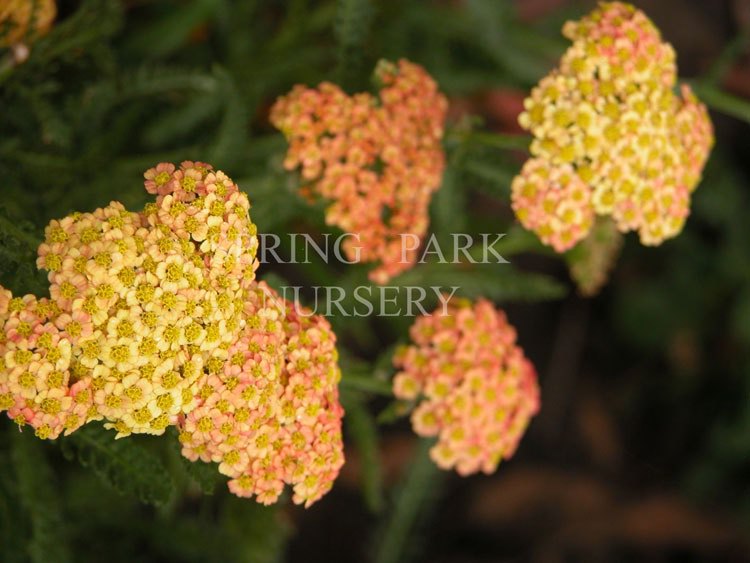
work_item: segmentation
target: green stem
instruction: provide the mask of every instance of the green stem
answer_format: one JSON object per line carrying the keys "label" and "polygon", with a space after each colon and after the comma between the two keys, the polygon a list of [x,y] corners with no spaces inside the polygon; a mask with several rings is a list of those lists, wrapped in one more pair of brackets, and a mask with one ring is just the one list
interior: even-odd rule
{"label": "green stem", "polygon": [[715,86],[719,85],[731,67],[747,46],[750,41],[750,28],[746,28],[730,41],[708,71],[703,79],[708,84]]}
{"label": "green stem", "polygon": [[480,131],[474,131],[465,136],[465,140],[470,143],[472,142],[507,150],[518,150],[527,152],[531,141],[531,136],[523,134],[509,134],[495,133]]}
{"label": "green stem", "polygon": [[446,136],[446,140],[455,142],[460,144],[461,148],[467,147],[472,144],[484,145],[494,147],[505,150],[518,150],[527,152],[531,141],[531,136],[524,134],[515,134],[497,133],[485,131],[479,131],[465,130],[461,127],[449,132]]}
{"label": "green stem", "polygon": [[361,398],[353,395],[343,395],[342,400],[346,411],[347,433],[355,445],[362,459],[362,491],[366,504],[372,513],[377,513],[382,510],[384,503],[382,466],[379,446],[377,425]]}
{"label": "green stem", "polygon": [[733,95],[726,92],[711,84],[702,82],[697,82],[692,84],[693,89],[698,97],[709,107],[717,111],[744,121],[750,123],[750,101]]}
{"label": "green stem", "polygon": [[390,382],[362,375],[349,373],[344,372],[340,384],[341,388],[346,390],[367,392],[390,397],[393,395]]}
{"label": "green stem", "polygon": [[446,474],[439,469],[429,456],[429,451],[433,444],[433,440],[422,439],[419,443],[412,462],[396,493],[392,510],[383,523],[384,525],[375,548],[374,559],[375,563],[399,563],[405,559],[415,533],[419,527],[420,521],[428,517],[438,498]]}

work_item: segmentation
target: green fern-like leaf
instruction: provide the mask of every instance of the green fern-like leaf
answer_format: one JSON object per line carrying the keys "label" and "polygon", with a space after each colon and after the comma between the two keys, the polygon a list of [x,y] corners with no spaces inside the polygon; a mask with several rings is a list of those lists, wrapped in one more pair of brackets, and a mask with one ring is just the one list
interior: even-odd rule
{"label": "green fern-like leaf", "polygon": [[214,17],[223,3],[222,0],[191,0],[181,4],[179,10],[164,10],[162,16],[154,18],[130,37],[125,46],[126,51],[139,58],[152,59],[172,54],[184,47],[191,33],[202,24]]}
{"label": "green fern-like leaf", "polygon": [[219,96],[223,101],[224,113],[215,138],[208,150],[209,159],[217,168],[231,169],[242,157],[244,150],[247,133],[247,115],[244,102],[232,78],[226,70],[220,67],[216,67],[213,72],[219,91]]}
{"label": "green fern-like leaf", "polygon": [[20,500],[30,517],[32,528],[32,535],[27,548],[29,559],[35,563],[43,563],[49,561],[64,563],[72,560],[65,539],[64,519],[53,471],[46,458],[43,444],[30,433],[16,433],[13,442],[12,456],[18,487]]}
{"label": "green fern-like leaf", "polygon": [[353,87],[362,70],[363,64],[363,48],[368,36],[374,15],[374,11],[371,0],[338,0],[335,27],[335,32],[338,43],[338,71],[340,84],[347,88]]}
{"label": "green fern-like leaf", "polygon": [[56,84],[49,83],[44,85],[23,86],[19,85],[17,89],[17,95],[27,104],[40,128],[42,138],[46,144],[67,149],[72,141],[72,130],[59,108],[54,105],[53,100],[60,94]]}
{"label": "green fern-like leaf", "polygon": [[77,459],[80,464],[91,469],[100,478],[122,494],[134,495],[142,502],[158,506],[167,502],[173,493],[175,488],[172,478],[161,460],[154,453],[138,444],[133,439],[121,440],[114,440],[114,432],[107,431],[100,427],[88,425],[60,441],[63,453],[69,459]]}
{"label": "green fern-like leaf", "polygon": [[227,477],[221,474],[218,469],[218,464],[214,463],[206,463],[199,460],[193,462],[181,455],[181,446],[177,438],[177,432],[167,432],[173,438],[174,452],[179,459],[181,467],[188,478],[197,485],[201,492],[208,495],[213,495],[216,491],[218,486],[227,482]]}
{"label": "green fern-like leaf", "polygon": [[111,37],[122,25],[123,5],[119,2],[114,2],[110,0],[84,0],[74,14],[53,27],[52,31],[36,43],[29,59],[26,70],[32,71],[32,67],[41,67],[59,58],[80,56],[80,52],[89,48],[107,38]]}
{"label": "green fern-like leaf", "polygon": [[344,389],[388,396],[392,395],[391,385],[387,377],[387,374],[378,370],[368,362],[355,357],[349,354],[345,349],[341,349],[339,362],[342,372],[341,387]]}
{"label": "green fern-like leaf", "polygon": [[16,221],[10,218],[4,208],[0,207],[0,284],[17,294],[34,293],[41,296],[48,290],[43,274],[36,269],[36,251],[38,243],[33,227],[29,223]]}
{"label": "green fern-like leaf", "polygon": [[222,101],[219,97],[194,94],[188,98],[184,104],[166,111],[162,115],[156,116],[146,124],[143,134],[145,144],[151,147],[159,147],[164,146],[168,143],[186,136],[209,123],[219,113]]}
{"label": "green fern-like leaf", "polygon": [[284,543],[291,530],[290,524],[283,518],[283,513],[275,506],[268,507],[229,495],[225,500],[219,522],[220,526],[227,535],[235,555],[232,560],[239,561],[250,561],[254,563],[276,563],[282,560]]}
{"label": "green fern-like leaf", "polygon": [[[457,287],[456,295],[472,298],[486,297],[499,301],[527,301],[560,299],[565,293],[565,286],[548,275],[520,271],[509,264],[449,264],[425,263],[413,268],[392,281],[393,285],[405,286],[440,287],[444,288]],[[500,249],[499,243],[496,249]]]}
{"label": "green fern-like leaf", "polygon": [[25,562],[28,558],[26,550],[31,534],[30,524],[21,501],[19,488],[12,456],[12,444],[14,435],[17,431],[14,425],[4,425],[0,430],[0,560],[8,563]]}
{"label": "green fern-like leaf", "polygon": [[221,96],[221,85],[216,76],[200,71],[170,67],[153,67],[140,67],[134,71],[120,74],[115,78],[100,81],[86,90],[84,94],[85,101],[78,115],[78,129],[85,137],[95,137],[100,134],[110,114],[125,103],[144,98],[172,95],[181,91],[198,93],[205,96]]}
{"label": "green fern-like leaf", "polygon": [[182,457],[182,461],[185,468],[186,472],[193,482],[197,484],[202,492],[210,495],[214,493],[219,485],[227,481],[226,477],[219,473],[218,465],[214,463],[205,463],[201,461],[192,462],[186,458]]}

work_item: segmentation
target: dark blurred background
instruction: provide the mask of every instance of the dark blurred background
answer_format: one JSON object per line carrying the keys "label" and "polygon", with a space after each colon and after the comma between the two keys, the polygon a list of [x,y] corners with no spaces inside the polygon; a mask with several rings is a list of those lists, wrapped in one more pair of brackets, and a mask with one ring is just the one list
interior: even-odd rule
{"label": "dark blurred background", "polygon": [[[604,561],[674,562],[695,561],[750,561],[750,266],[749,189],[750,125],[712,110],[717,142],[683,234],[657,248],[644,248],[630,235],[608,286],[594,299],[572,296],[553,304],[512,305],[507,308],[522,343],[540,371],[543,407],[515,457],[490,477],[448,477],[417,537],[419,560],[444,563]],[[680,76],[688,81],[708,74],[733,40],[738,46],[721,80],[726,91],[750,100],[750,50],[737,39],[750,24],[750,1],[651,0],[633,2],[653,19],[677,52]],[[347,560],[360,551],[372,519],[352,513],[361,466],[352,454],[337,488],[318,509],[303,514],[289,552],[300,561],[310,552]],[[495,84],[464,88],[451,81],[453,114],[477,113],[498,131],[517,132],[515,121],[524,96],[526,76],[510,70],[505,81],[499,72]],[[551,41],[559,38],[558,21],[587,12],[596,3],[559,0],[520,0],[511,3],[522,21]],[[406,424],[387,434],[381,450],[387,480],[397,480],[414,446]],[[564,278],[565,271],[558,261],[520,258]],[[452,2],[457,8],[472,11],[472,2]],[[497,47],[503,50],[503,33],[498,30]],[[424,12],[434,8],[436,3],[420,3]],[[477,201],[476,212],[486,209],[486,201]],[[438,62],[427,54],[419,62]]]}
{"label": "dark blurred background", "polygon": [[[527,253],[512,257],[513,267],[547,275],[565,290],[563,298],[531,303],[499,298],[540,376],[543,406],[515,456],[491,476],[465,478],[438,472],[425,463],[424,449],[387,399],[345,390],[347,462],[332,492],[308,510],[286,504],[271,510],[229,496],[221,485],[207,497],[181,473],[168,504],[153,509],[97,480],[96,461],[81,469],[63,445],[46,445],[32,457],[19,455],[13,423],[0,420],[0,560],[26,560],[30,546],[44,539],[36,560],[59,561],[48,549],[64,547],[73,561],[250,561],[337,562],[377,560],[446,563],[535,562],[750,562],[750,148],[750,0],[636,0],[676,49],[681,77],[701,87],[711,101],[717,141],[682,235],[656,248],[645,248],[630,234],[608,284],[596,298],[578,297],[563,261],[549,254]],[[252,217],[262,232],[321,232],[323,214],[294,199],[298,181],[280,167],[286,144],[267,122],[268,107],[294,84],[334,80],[352,91],[369,88],[369,74],[378,58],[408,58],[428,68],[451,100],[449,128],[463,127],[473,115],[475,126],[499,133],[520,134],[516,119],[527,91],[553,67],[567,45],[559,30],[565,20],[585,15],[596,3],[570,0],[384,0],[380,1],[176,0],[61,0],[58,32],[37,44],[26,64],[0,72],[0,171],[3,212],[34,241],[50,218],[120,200],[133,209],[146,200],[138,178],[145,169],[162,160],[202,159],[226,170],[253,199]],[[509,184],[524,155],[485,146],[462,150],[448,142],[451,189],[444,185],[431,218],[437,230],[469,223],[489,233],[510,229]],[[363,371],[388,373],[389,346],[405,339],[409,318],[393,325],[357,326],[333,319],[341,343],[365,362]],[[20,292],[45,286],[33,271],[33,250],[0,230],[0,282]],[[29,459],[46,460],[50,468],[46,496],[56,495],[55,506],[35,505],[34,482],[24,478]],[[338,273],[268,267],[265,271],[298,284],[323,283]],[[158,453],[173,474],[185,471],[172,451]],[[160,450],[162,441],[133,439],[147,451]]]}

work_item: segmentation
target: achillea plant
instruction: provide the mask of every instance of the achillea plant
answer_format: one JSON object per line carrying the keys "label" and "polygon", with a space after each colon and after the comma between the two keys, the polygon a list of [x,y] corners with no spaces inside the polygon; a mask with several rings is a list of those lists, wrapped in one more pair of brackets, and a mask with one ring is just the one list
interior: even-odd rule
{"label": "achillea plant", "polygon": [[482,471],[487,474],[494,472],[501,460],[512,457],[530,420],[540,407],[536,371],[516,342],[516,330],[507,322],[505,314],[485,299],[474,303],[459,298],[449,301],[448,308],[417,318],[410,331],[413,344],[400,350],[394,358],[394,364],[400,370],[393,380],[393,391],[397,398],[418,402],[410,418],[414,431],[420,436],[438,436],[438,442],[430,451],[431,457],[441,469],[454,469],[463,476]]}
{"label": "achillea plant", "polygon": [[179,168],[165,162],[145,172],[145,188],[157,198],[140,213],[132,213],[116,202],[90,213],[76,213],[50,223],[38,251],[38,267],[48,271],[51,298],[15,297],[0,287],[0,407],[20,426],[31,425],[39,438],[52,439],[99,419],[123,437],[133,433],[163,434],[168,426],[179,424],[187,458],[207,457],[221,463],[221,472],[236,478],[229,486],[239,496],[257,495],[264,504],[276,500],[285,481],[295,485],[295,501],[309,505],[328,491],[342,463],[341,416],[337,387],[340,376],[334,336],[324,318],[301,314],[255,280],[257,240],[255,226],[249,218],[249,200],[225,174],[204,163],[184,161]]}
{"label": "achillea plant", "polygon": [[344,461],[341,430],[342,409],[339,403],[337,386],[340,378],[334,335],[325,319],[287,303],[261,282],[250,292],[245,302],[246,324],[241,336],[228,350],[229,358],[221,373],[210,376],[198,394],[199,405],[180,422],[183,453],[188,459],[218,462],[220,472],[231,477],[228,488],[238,496],[256,496],[264,505],[276,502],[286,482],[294,486],[293,502],[309,506],[330,489]]}
{"label": "achillea plant", "polygon": [[402,235],[424,236],[429,223],[428,210],[431,195],[440,185],[445,160],[441,142],[447,102],[435,83],[422,67],[401,59],[397,65],[383,61],[376,67],[375,76],[381,86],[378,99],[367,92],[349,96],[337,86],[326,82],[314,89],[298,85],[287,95],[278,100],[271,111],[271,122],[285,134],[290,144],[285,163],[287,169],[301,168],[305,195],[322,198],[331,203],[326,212],[327,223],[359,236],[359,241],[348,239],[345,250],[351,261],[380,263],[369,275],[376,283],[384,283],[393,276],[411,267],[416,258],[416,249],[403,251]]}
{"label": "achillea plant", "polygon": [[2,354],[4,358],[0,379],[1,406],[18,424],[31,424],[40,438],[56,438],[62,431],[71,432],[88,421],[104,419],[107,427],[115,427],[119,437],[132,433],[160,434],[195,405],[194,396],[205,373],[218,373],[227,357],[226,350],[238,336],[243,320],[243,294],[255,277],[257,241],[255,226],[250,222],[248,198],[223,174],[202,163],[184,162],[179,169],[165,163],[146,173],[146,190],[158,194],[156,204],[148,204],[142,213],[132,213],[116,202],[90,213],[76,213],[50,223],[38,251],[37,267],[48,271],[51,300],[28,296],[12,299],[5,295]]}
{"label": "achillea plant", "polygon": [[534,88],[518,121],[533,134],[532,155],[512,184],[512,205],[520,222],[560,253],[570,248],[588,235],[595,215],[612,216],[620,232],[637,231],[643,244],[656,245],[680,232],[689,213],[691,192],[696,188],[713,143],[712,125],[705,107],[697,100],[687,85],[682,85],[679,96],[674,93],[676,78],[675,53],[670,45],[662,41],[658,30],[642,12],[625,3],[605,3],[579,22],[567,22],[562,33],[574,42],[561,59],[560,65]]}
{"label": "achillea plant", "polygon": [[19,43],[29,43],[48,32],[51,27],[57,12],[55,0],[4,0],[0,5],[0,47],[9,47]]}

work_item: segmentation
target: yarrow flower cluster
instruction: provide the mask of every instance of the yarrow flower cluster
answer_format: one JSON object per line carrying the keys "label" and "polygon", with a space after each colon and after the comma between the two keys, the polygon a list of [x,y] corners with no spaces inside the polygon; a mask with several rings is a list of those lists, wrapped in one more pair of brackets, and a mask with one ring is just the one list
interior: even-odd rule
{"label": "yarrow flower cluster", "polygon": [[4,0],[0,5],[0,47],[9,47],[19,43],[32,40],[47,33],[51,27],[57,11],[55,0]]}
{"label": "yarrow flower cluster", "polygon": [[201,403],[180,422],[183,453],[188,459],[218,462],[220,472],[231,477],[229,488],[238,496],[256,495],[260,503],[269,504],[276,501],[286,482],[293,485],[294,501],[309,506],[329,490],[344,460],[341,449],[341,419],[343,412],[338,400],[337,385],[340,379],[334,335],[325,319],[285,303],[262,282],[249,295],[245,302],[246,325],[240,337],[228,350],[229,358],[220,374],[210,376],[199,392]]}
{"label": "yarrow flower cluster", "polygon": [[445,160],[441,144],[447,102],[434,81],[423,68],[404,59],[395,64],[383,61],[376,68],[375,75],[381,86],[378,99],[367,92],[349,96],[337,86],[327,82],[314,89],[298,85],[287,95],[279,99],[271,110],[270,121],[284,133],[290,143],[285,163],[287,169],[301,168],[305,195],[319,197],[331,202],[326,214],[327,223],[359,236],[359,242],[349,238],[345,250],[350,260],[381,263],[369,276],[377,283],[384,283],[391,277],[409,268],[416,259],[416,249],[403,250],[401,235],[407,233],[423,237],[429,224],[428,208],[432,193],[439,187]]}
{"label": "yarrow flower cluster", "polygon": [[[294,445],[314,448],[320,455],[303,474],[283,475],[274,484],[277,490],[285,480],[298,487],[297,501],[311,503],[328,489],[342,462],[340,426],[343,413],[338,402],[335,339],[324,319],[315,318],[302,322],[285,308],[275,313],[258,304],[258,297],[271,291],[255,282],[257,241],[256,228],[249,218],[249,201],[228,176],[205,163],[185,161],[179,168],[165,162],[145,172],[145,188],[157,198],[140,213],[132,213],[116,202],[90,213],[77,213],[50,223],[38,251],[37,266],[48,271],[51,298],[15,297],[7,290],[0,291],[0,409],[20,425],[30,424],[39,438],[53,439],[90,421],[102,420],[121,437],[134,433],[162,434],[171,425],[187,426],[194,408],[207,413],[218,404],[224,414],[225,395],[233,389],[252,387],[266,402],[245,401],[248,425],[280,440],[270,429],[301,421],[318,431],[311,417],[326,428],[326,449],[316,439]],[[281,400],[264,394],[265,381],[285,381],[294,378],[294,393],[303,390],[309,394],[293,398],[294,413],[280,408]],[[243,468],[243,479],[267,479],[272,449],[254,452],[251,464]],[[271,349],[274,360],[260,361],[255,349],[262,345]],[[257,493],[270,500],[270,493],[260,485],[244,488],[245,496]],[[303,348],[312,366],[307,371],[294,362]],[[222,470],[233,466],[223,444]],[[212,433],[200,436],[206,441],[219,439]],[[239,426],[235,430],[245,437],[250,430]],[[245,394],[233,398],[236,407]],[[307,330],[308,324],[315,324],[317,332]],[[305,330],[304,344],[297,343]],[[244,351],[247,360],[238,363]]]}
{"label": "yarrow flower cluster", "polygon": [[399,370],[393,381],[394,394],[401,399],[418,402],[411,416],[413,430],[420,436],[438,436],[437,444],[430,451],[431,457],[441,469],[455,468],[460,475],[482,472],[493,473],[501,460],[512,456],[532,416],[538,411],[540,403],[536,372],[516,342],[515,330],[507,321],[505,314],[485,299],[475,303],[453,298],[445,311],[441,309],[417,319],[410,330],[413,344],[400,350],[394,357],[394,364]]}
{"label": "yarrow flower cluster", "polygon": [[662,41],[660,33],[644,13],[625,3],[607,2],[579,22],[567,22],[562,33],[574,42],[561,59],[560,65],[534,88],[518,121],[533,134],[532,155],[512,184],[512,205],[520,222],[560,253],[568,249],[587,236],[597,215],[612,216],[620,232],[637,231],[643,244],[656,245],[680,232],[689,213],[691,194],[697,185],[714,140],[712,125],[705,106],[698,101],[687,85],[681,85],[681,97],[673,92],[676,82],[675,52],[669,44]]}

